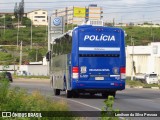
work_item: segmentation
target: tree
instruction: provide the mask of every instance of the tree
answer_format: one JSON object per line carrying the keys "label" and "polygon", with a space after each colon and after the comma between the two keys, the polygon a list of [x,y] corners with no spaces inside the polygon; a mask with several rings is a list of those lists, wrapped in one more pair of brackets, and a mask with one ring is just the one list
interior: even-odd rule
{"label": "tree", "polygon": [[28,60],[32,61],[36,61],[36,55],[37,57],[37,61],[41,61],[42,59],[43,58],[41,53],[37,51],[39,50],[36,49],[34,49],[30,51],[28,56]]}
{"label": "tree", "polygon": [[25,17],[22,19],[22,24],[26,26],[31,26],[31,20],[29,18]]}
{"label": "tree", "polygon": [[19,16],[21,19],[20,18],[21,22],[24,14],[24,0],[22,0],[19,4]]}
{"label": "tree", "polygon": [[24,13],[24,0],[23,0],[19,3],[19,7],[16,2],[14,9],[14,14],[17,19],[19,15],[20,20],[22,21],[22,20]]}
{"label": "tree", "polygon": [[18,18],[18,8],[17,3],[15,3],[14,12],[15,17]]}

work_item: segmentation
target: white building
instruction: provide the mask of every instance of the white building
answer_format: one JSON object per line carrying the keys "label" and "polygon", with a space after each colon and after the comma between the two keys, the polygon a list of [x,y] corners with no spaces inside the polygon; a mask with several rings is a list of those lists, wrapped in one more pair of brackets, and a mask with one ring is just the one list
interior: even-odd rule
{"label": "white building", "polygon": [[[65,18],[65,23],[68,24],[75,24],[80,25],[86,21],[89,20],[101,20],[103,18],[102,14],[103,12],[101,7],[99,7],[95,4],[92,4],[86,7],[76,6],[74,6],[68,7],[54,10],[53,12],[53,16],[57,17],[62,16]],[[81,10],[85,13],[81,16],[74,16],[75,8],[79,9],[80,12]]]}
{"label": "white building", "polygon": [[132,68],[134,67],[132,67],[133,65],[133,61],[134,61],[136,73],[149,73],[154,72],[160,75],[160,42],[154,42],[149,45],[147,46],[127,46],[126,49],[126,75],[129,76],[133,75],[134,76],[135,74]]}
{"label": "white building", "polygon": [[39,25],[37,26],[42,25],[48,25],[48,12],[46,10],[38,9],[39,10],[35,10],[27,13],[27,18],[31,19],[33,25]]}

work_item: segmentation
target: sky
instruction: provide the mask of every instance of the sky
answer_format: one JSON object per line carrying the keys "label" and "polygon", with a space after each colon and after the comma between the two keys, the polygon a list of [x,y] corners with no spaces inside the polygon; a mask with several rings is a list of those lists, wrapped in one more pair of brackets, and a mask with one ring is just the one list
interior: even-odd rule
{"label": "sky", "polygon": [[[132,22],[137,23],[147,22],[154,23],[160,23],[160,0],[24,0],[25,2],[25,12],[27,12],[38,9],[42,9],[46,10],[50,13],[56,9],[73,6],[86,6],[86,7],[90,4],[96,4],[101,7],[102,7],[103,11],[103,20],[108,22],[112,22],[114,18],[115,20],[115,22],[118,23],[122,22],[123,23],[128,23]],[[14,11],[14,7],[16,2],[20,2],[22,0],[0,0],[0,12],[12,12]]]}

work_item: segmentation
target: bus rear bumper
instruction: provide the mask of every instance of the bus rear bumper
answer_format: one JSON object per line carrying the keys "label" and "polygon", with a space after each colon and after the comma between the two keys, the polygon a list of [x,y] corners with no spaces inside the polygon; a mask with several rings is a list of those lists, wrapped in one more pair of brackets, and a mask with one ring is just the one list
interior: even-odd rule
{"label": "bus rear bumper", "polygon": [[86,90],[84,89],[89,90],[106,90],[110,91],[111,89],[111,91],[124,90],[125,88],[125,81],[119,80],[115,81],[74,81],[72,85],[72,89],[80,89],[84,90],[82,89]]}

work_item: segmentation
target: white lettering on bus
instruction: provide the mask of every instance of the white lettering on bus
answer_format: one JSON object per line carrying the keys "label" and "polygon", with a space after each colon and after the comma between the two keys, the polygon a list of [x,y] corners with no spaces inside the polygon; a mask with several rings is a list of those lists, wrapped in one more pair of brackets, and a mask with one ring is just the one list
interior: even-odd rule
{"label": "white lettering on bus", "polygon": [[101,36],[95,35],[85,35],[84,40],[84,41],[88,40],[93,41],[115,41],[115,36],[111,35],[113,36],[109,35],[106,35],[102,34]]}
{"label": "white lettering on bus", "polygon": [[89,71],[111,71],[108,69],[89,69]]}

